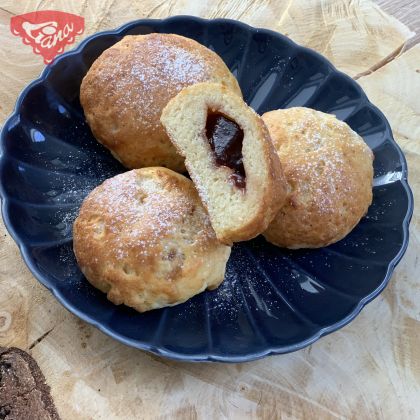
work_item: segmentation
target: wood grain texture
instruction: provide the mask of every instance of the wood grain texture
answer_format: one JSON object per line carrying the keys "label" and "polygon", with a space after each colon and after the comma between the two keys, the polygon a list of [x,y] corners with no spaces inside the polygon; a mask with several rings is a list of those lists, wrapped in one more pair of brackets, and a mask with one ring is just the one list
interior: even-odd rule
{"label": "wood grain texture", "polygon": [[408,26],[409,29],[415,32],[415,34],[406,44],[405,49],[408,49],[420,42],[420,2],[417,0],[375,0],[382,10],[390,14],[403,23]]}
{"label": "wood grain texture", "polygon": [[38,10],[60,10],[84,16],[86,29],[84,35],[77,38],[77,43],[87,35],[98,31],[117,27],[131,20],[148,17],[162,18],[180,14],[187,14],[209,18],[221,17],[241,20],[254,26],[268,28],[284,33],[300,44],[313,48],[326,56],[341,70],[352,76],[366,73],[379,62],[397,54],[403,46],[414,34],[407,27],[391,16],[385,13],[374,3],[368,0],[349,1],[345,0],[217,0],[213,1],[177,0],[145,0],[141,1],[115,0],[75,0],[70,2],[62,0],[30,0],[26,1],[2,0],[0,12],[0,58],[4,64],[0,71],[7,87],[5,105],[0,111],[0,120],[4,119],[11,111],[15,98],[25,85],[41,72],[43,65],[42,58],[31,53],[30,46],[22,46],[21,39],[12,35],[9,29],[10,16]]}
{"label": "wood grain texture", "polygon": [[420,213],[419,209],[420,184],[420,47],[413,47],[384,66],[386,57],[393,58],[413,33],[369,1],[296,0],[224,1],[144,1],[140,2],[100,0],[65,2],[61,0],[20,2],[3,0],[0,6],[0,57],[1,85],[0,122],[10,113],[18,92],[43,69],[42,59],[34,54],[9,32],[9,16],[39,9],[58,9],[83,15],[86,20],[86,34],[119,25],[135,18],[160,17],[182,13],[211,17],[229,17],[287,33],[292,39],[321,51],[341,69],[355,76],[383,66],[359,80],[368,95],[388,116],[397,139],[405,151],[410,167],[410,180],[417,204],[411,227],[410,245],[385,292],[365,308],[356,320],[341,330],[298,352],[245,364],[190,364],[166,360],[121,345],[70,314],[34,279],[22,261],[16,246],[0,222],[0,345],[15,345],[30,350],[44,372],[61,416],[65,419],[167,418],[180,419],[365,418],[407,419],[420,418],[418,398],[420,391],[420,291],[418,284],[420,273]]}

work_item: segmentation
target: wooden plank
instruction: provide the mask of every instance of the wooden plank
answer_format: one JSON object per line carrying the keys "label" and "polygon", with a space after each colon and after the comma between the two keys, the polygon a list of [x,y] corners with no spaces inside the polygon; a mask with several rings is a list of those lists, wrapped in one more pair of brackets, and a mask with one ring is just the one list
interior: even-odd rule
{"label": "wooden plank", "polygon": [[395,60],[374,73],[359,80],[359,82],[364,89],[368,96],[374,103],[378,103],[386,116],[390,122],[396,136],[405,150],[413,153],[420,154],[420,102],[418,96],[420,89],[420,45],[416,45],[410,50],[403,54],[402,59]]}
{"label": "wooden plank", "polygon": [[40,9],[56,9],[84,16],[86,27],[85,35],[77,38],[78,43],[85,36],[95,32],[120,26],[128,21],[145,17],[163,18],[171,15],[188,14],[211,18],[220,17],[238,19],[255,26],[272,29],[284,33],[297,42],[321,52],[339,68],[352,76],[367,72],[377,63],[387,57],[395,55],[413,34],[409,29],[394,18],[382,12],[375,4],[368,0],[352,2],[345,0],[287,0],[282,1],[266,0],[261,1],[223,0],[216,2],[143,0],[142,2],[85,0],[66,1],[60,0],[45,2],[34,0],[19,2],[12,0],[3,0],[2,6],[7,12],[4,16],[0,16],[0,57],[4,64],[0,70],[2,78],[8,88],[1,91],[5,98],[0,114],[0,122],[11,112],[15,99],[24,86],[39,74],[44,66],[41,57],[32,53],[29,46],[23,46],[20,38],[12,35],[9,29],[9,13],[20,14]]}
{"label": "wooden plank", "polygon": [[407,26],[408,28],[416,33],[409,41],[408,39],[405,49],[408,49],[420,42],[420,2],[416,0],[376,0],[377,4],[380,6],[383,11],[391,15]]}

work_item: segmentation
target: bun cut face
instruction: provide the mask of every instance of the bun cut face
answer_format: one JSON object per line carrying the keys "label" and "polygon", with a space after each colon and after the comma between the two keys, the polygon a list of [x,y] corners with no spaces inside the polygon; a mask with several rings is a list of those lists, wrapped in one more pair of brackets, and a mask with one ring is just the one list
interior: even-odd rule
{"label": "bun cut face", "polygon": [[188,171],[208,212],[213,227],[219,240],[228,244],[253,238],[265,230],[285,200],[287,190],[279,159],[272,144],[267,128],[261,118],[236,94],[221,84],[211,83],[200,83],[186,88],[170,101],[163,111],[161,120],[172,142],[183,157]]}

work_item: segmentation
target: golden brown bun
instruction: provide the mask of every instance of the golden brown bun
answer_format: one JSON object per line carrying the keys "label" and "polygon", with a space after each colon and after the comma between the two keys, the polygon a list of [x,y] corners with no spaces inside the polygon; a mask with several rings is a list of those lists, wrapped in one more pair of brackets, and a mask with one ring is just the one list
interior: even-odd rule
{"label": "golden brown bun", "polygon": [[226,263],[230,254],[230,247],[220,244],[217,240],[208,217],[190,180],[166,168],[144,168],[124,173],[107,180],[92,191],[83,203],[73,228],[74,250],[80,268],[91,284],[107,294],[108,299],[116,304],[127,304],[140,312],[181,303],[207,288],[212,289],[219,285],[224,277]]}
{"label": "golden brown bun", "polygon": [[[206,82],[187,87],[171,100],[162,112],[161,120],[171,140],[185,159],[187,169],[198,190],[201,198],[208,211],[212,225],[219,240],[228,244],[253,238],[264,231],[286,199],[286,182],[284,178],[279,159],[271,141],[268,131],[263,121],[239,96],[220,84]],[[206,136],[206,123],[209,113],[223,115],[238,125],[243,130],[243,137],[241,153],[245,175],[246,188],[238,188],[232,180],[236,175],[231,167],[216,164],[215,155]]]}
{"label": "golden brown bun", "polygon": [[96,139],[108,148],[116,158],[129,168],[137,168],[151,166],[165,166],[180,172],[185,170],[182,157],[177,154],[160,123],[160,115],[167,102],[186,86],[203,81],[218,81],[241,96],[241,91],[236,80],[219,56],[194,40],[177,35],[152,33],[148,35],[127,36],[117,43],[103,52],[99,58],[95,61],[82,81],[80,92],[80,99],[87,120]]}
{"label": "golden brown bun", "polygon": [[291,188],[291,192],[286,202],[264,234],[267,240],[281,247],[294,248],[314,248],[326,246],[343,238],[353,229],[367,210],[372,201],[373,162],[373,153],[361,138],[346,124],[338,120],[332,115],[305,108],[292,108],[285,110],[278,110],[265,113],[262,117],[268,128],[282,163],[285,176]]}

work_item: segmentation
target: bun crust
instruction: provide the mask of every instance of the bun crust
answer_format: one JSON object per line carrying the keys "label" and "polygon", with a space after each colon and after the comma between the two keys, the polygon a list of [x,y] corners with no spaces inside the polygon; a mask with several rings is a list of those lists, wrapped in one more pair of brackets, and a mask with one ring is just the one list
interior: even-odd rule
{"label": "bun crust", "polygon": [[220,244],[217,240],[208,217],[190,180],[166,168],[145,168],[127,172],[107,180],[92,191],[83,203],[73,228],[74,250],[79,266],[90,283],[107,294],[108,299],[116,304],[126,304],[140,312],[181,303],[207,288],[214,289],[223,281],[226,263],[230,254],[230,247]]}
{"label": "bun crust", "polygon": [[195,41],[178,35],[152,33],[154,34],[127,36],[106,50],[95,60],[82,82],[80,92],[80,100],[88,123],[96,139],[110,150],[112,154],[128,168],[137,168],[151,166],[165,166],[179,172],[185,171],[183,160],[169,140],[160,122],[161,112],[171,98],[175,96],[182,88],[198,82],[207,81],[218,81],[241,96],[239,85],[223,61],[217,54]]}
{"label": "bun crust", "polygon": [[373,162],[373,153],[360,136],[350,129],[348,125],[331,115],[305,108],[292,108],[284,110],[278,110],[265,113],[262,117],[268,128],[282,163],[285,176],[290,186],[291,191],[285,205],[280,210],[264,234],[265,238],[276,245],[288,248],[313,248],[322,247],[338,241],[348,234],[366,213],[372,201]]}

